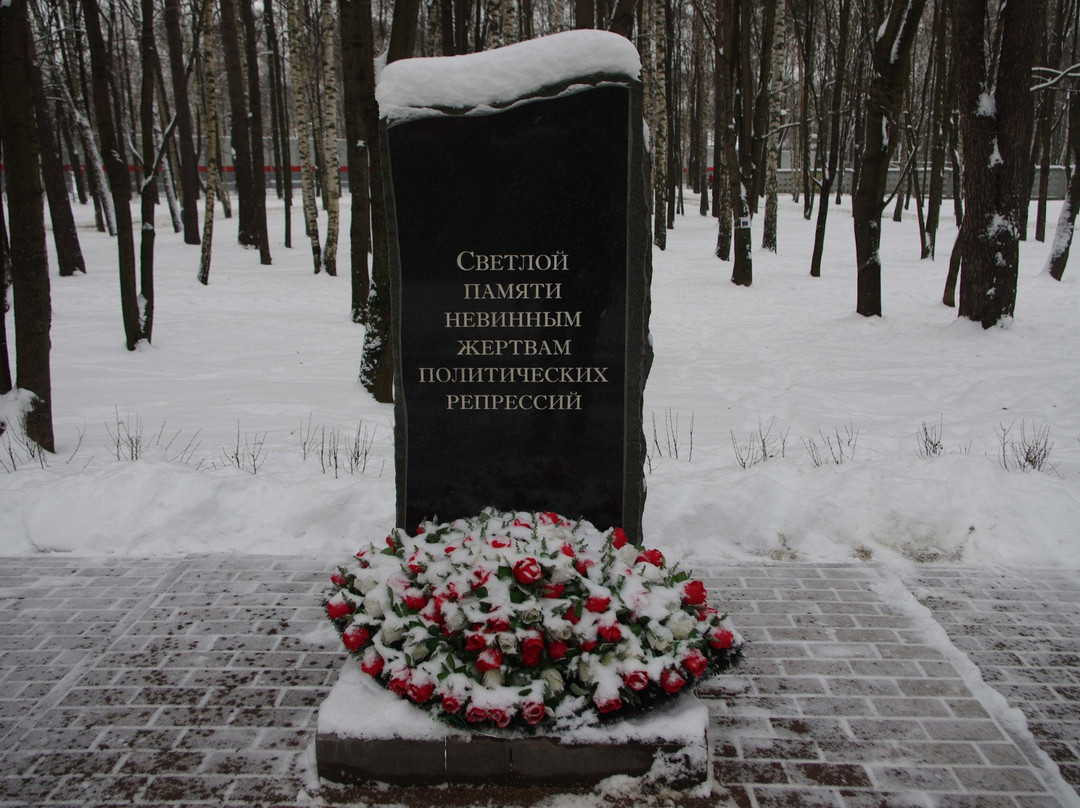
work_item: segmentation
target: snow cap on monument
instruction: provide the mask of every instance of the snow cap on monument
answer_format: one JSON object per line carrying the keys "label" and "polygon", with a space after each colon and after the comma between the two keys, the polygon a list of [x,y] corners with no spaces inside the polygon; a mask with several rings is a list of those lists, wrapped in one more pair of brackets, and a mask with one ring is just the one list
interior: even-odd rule
{"label": "snow cap on monument", "polygon": [[386,66],[379,77],[376,96],[383,117],[395,117],[394,108],[430,108],[463,109],[507,104],[581,76],[596,75],[638,80],[641,72],[640,58],[634,45],[627,38],[609,32],[596,30],[574,30],[543,37],[488,51],[462,56],[403,59]]}

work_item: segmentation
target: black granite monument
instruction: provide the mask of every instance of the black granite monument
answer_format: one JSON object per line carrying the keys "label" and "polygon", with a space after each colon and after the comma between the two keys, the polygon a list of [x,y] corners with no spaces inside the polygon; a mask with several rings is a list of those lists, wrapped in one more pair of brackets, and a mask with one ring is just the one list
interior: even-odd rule
{"label": "black granite monument", "polygon": [[586,518],[601,528],[620,525],[639,543],[644,500],[642,395],[651,359],[648,326],[651,267],[647,202],[648,157],[645,150],[641,82],[623,75],[593,74],[564,77],[525,96],[478,107],[397,106],[384,113],[383,146],[387,177],[395,363],[395,430],[398,524],[411,530],[424,518],[450,519],[474,514],[489,505],[508,510],[539,510]]}

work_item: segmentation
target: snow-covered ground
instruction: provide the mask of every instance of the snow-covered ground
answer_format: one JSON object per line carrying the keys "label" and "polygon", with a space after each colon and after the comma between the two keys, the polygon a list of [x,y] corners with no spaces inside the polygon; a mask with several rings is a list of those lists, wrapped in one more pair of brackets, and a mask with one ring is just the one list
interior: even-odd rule
{"label": "snow-covered ground", "polygon": [[[1016,319],[1007,327],[984,332],[939,303],[955,227],[946,221],[935,262],[919,260],[914,211],[901,223],[883,222],[883,318],[865,319],[855,314],[854,247],[848,206],[832,209],[822,279],[808,277],[814,226],[786,196],[781,203],[778,255],[754,250],[754,285],[747,289],[729,283],[731,266],[714,258],[715,220],[698,216],[693,198],[655,261],[652,328],[657,355],[646,394],[645,430],[652,448],[647,474],[646,541],[695,564],[712,567],[737,559],[864,560],[899,566],[930,561],[1080,566],[1080,269],[1069,267],[1061,284],[1042,274],[1048,247],[1032,240],[1023,244]],[[357,382],[364,330],[350,322],[346,244],[339,255],[340,276],[313,275],[299,216],[294,225],[294,249],[284,249],[282,203],[270,199],[272,267],[235,244],[235,220],[218,219],[209,287],[196,282],[199,248],[184,245],[159,207],[154,343],[130,354],[123,346],[114,242],[93,229],[88,209],[76,210],[89,273],[72,279],[53,276],[52,370],[58,451],[40,466],[6,433],[0,450],[0,556],[49,552],[151,556],[198,552],[282,553],[335,559],[393,524],[392,407],[375,403]],[[1045,471],[1017,471],[1014,453],[1041,436],[1051,445]],[[359,434],[366,467],[349,472],[345,455]],[[764,435],[770,457],[762,462],[749,444]],[[332,438],[338,441],[339,472],[327,466]],[[944,446],[939,456],[926,456],[927,433]],[[1060,205],[1051,205],[1051,231]]]}

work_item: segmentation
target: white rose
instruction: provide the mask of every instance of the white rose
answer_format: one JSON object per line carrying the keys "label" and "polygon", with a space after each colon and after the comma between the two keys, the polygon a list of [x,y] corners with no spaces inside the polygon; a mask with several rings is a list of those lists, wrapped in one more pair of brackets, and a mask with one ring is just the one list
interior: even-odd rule
{"label": "white rose", "polygon": [[492,690],[502,686],[503,682],[503,676],[500,669],[493,669],[485,672],[483,676],[483,686],[487,689]]}
{"label": "white rose", "polygon": [[456,608],[445,614],[445,623],[448,630],[454,633],[459,632],[465,628],[468,624],[468,620],[463,612],[460,608]]}
{"label": "white rose", "polygon": [[429,654],[429,649],[425,643],[419,642],[408,646],[404,649],[406,654],[415,662],[423,661]]}
{"label": "white rose", "polygon": [[571,637],[573,633],[572,625],[565,621],[563,624],[550,629],[549,633],[553,639],[560,641],[568,641]]}
{"label": "white rose", "polygon": [[577,573],[571,560],[566,556],[560,556],[548,573],[551,583],[565,583],[577,577]]}
{"label": "white rose", "polygon": [[689,637],[695,627],[696,621],[694,618],[684,611],[680,610],[672,615],[668,620],[666,624],[675,640],[683,640]]}
{"label": "white rose", "polygon": [[554,668],[548,668],[543,671],[540,677],[551,696],[559,696],[565,689],[564,681],[559,671]]}
{"label": "white rose", "polygon": [[354,584],[360,593],[366,595],[379,584],[379,576],[372,569],[364,569],[355,576]]}
{"label": "white rose", "polygon": [[596,682],[597,676],[596,666],[592,662],[585,658],[581,658],[578,665],[577,674],[582,683],[586,685],[590,685]]}
{"label": "white rose", "polygon": [[661,636],[651,631],[647,631],[647,638],[648,644],[655,650],[661,653],[664,653],[671,649],[672,644],[671,639],[666,637]]}
{"label": "white rose", "polygon": [[543,620],[543,613],[539,608],[533,607],[526,610],[522,615],[521,619],[523,623],[532,625]]}
{"label": "white rose", "polygon": [[401,639],[404,635],[404,630],[400,624],[384,623],[380,631],[384,645],[391,645]]}
{"label": "white rose", "polygon": [[374,594],[364,597],[363,608],[364,612],[369,615],[376,618],[382,618],[385,613],[381,600]]}
{"label": "white rose", "polygon": [[641,549],[633,544],[627,543],[615,551],[615,555],[620,561],[629,566],[634,564]]}
{"label": "white rose", "polygon": [[515,653],[517,650],[517,639],[513,634],[506,632],[497,635],[498,644],[504,653]]}

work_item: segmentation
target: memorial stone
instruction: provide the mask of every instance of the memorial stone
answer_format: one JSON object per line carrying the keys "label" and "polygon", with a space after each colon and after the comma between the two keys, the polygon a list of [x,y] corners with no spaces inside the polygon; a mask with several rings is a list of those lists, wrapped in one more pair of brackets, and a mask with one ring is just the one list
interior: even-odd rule
{"label": "memorial stone", "polygon": [[378,87],[390,238],[395,369],[395,439],[398,525],[412,530],[423,518],[451,519],[475,514],[487,505],[509,510],[555,511],[572,518],[585,517],[599,527],[621,526],[639,542],[644,501],[642,395],[652,355],[648,334],[650,263],[646,153],[639,57],[630,41],[604,31],[574,31],[470,56],[403,60],[386,67]]}

